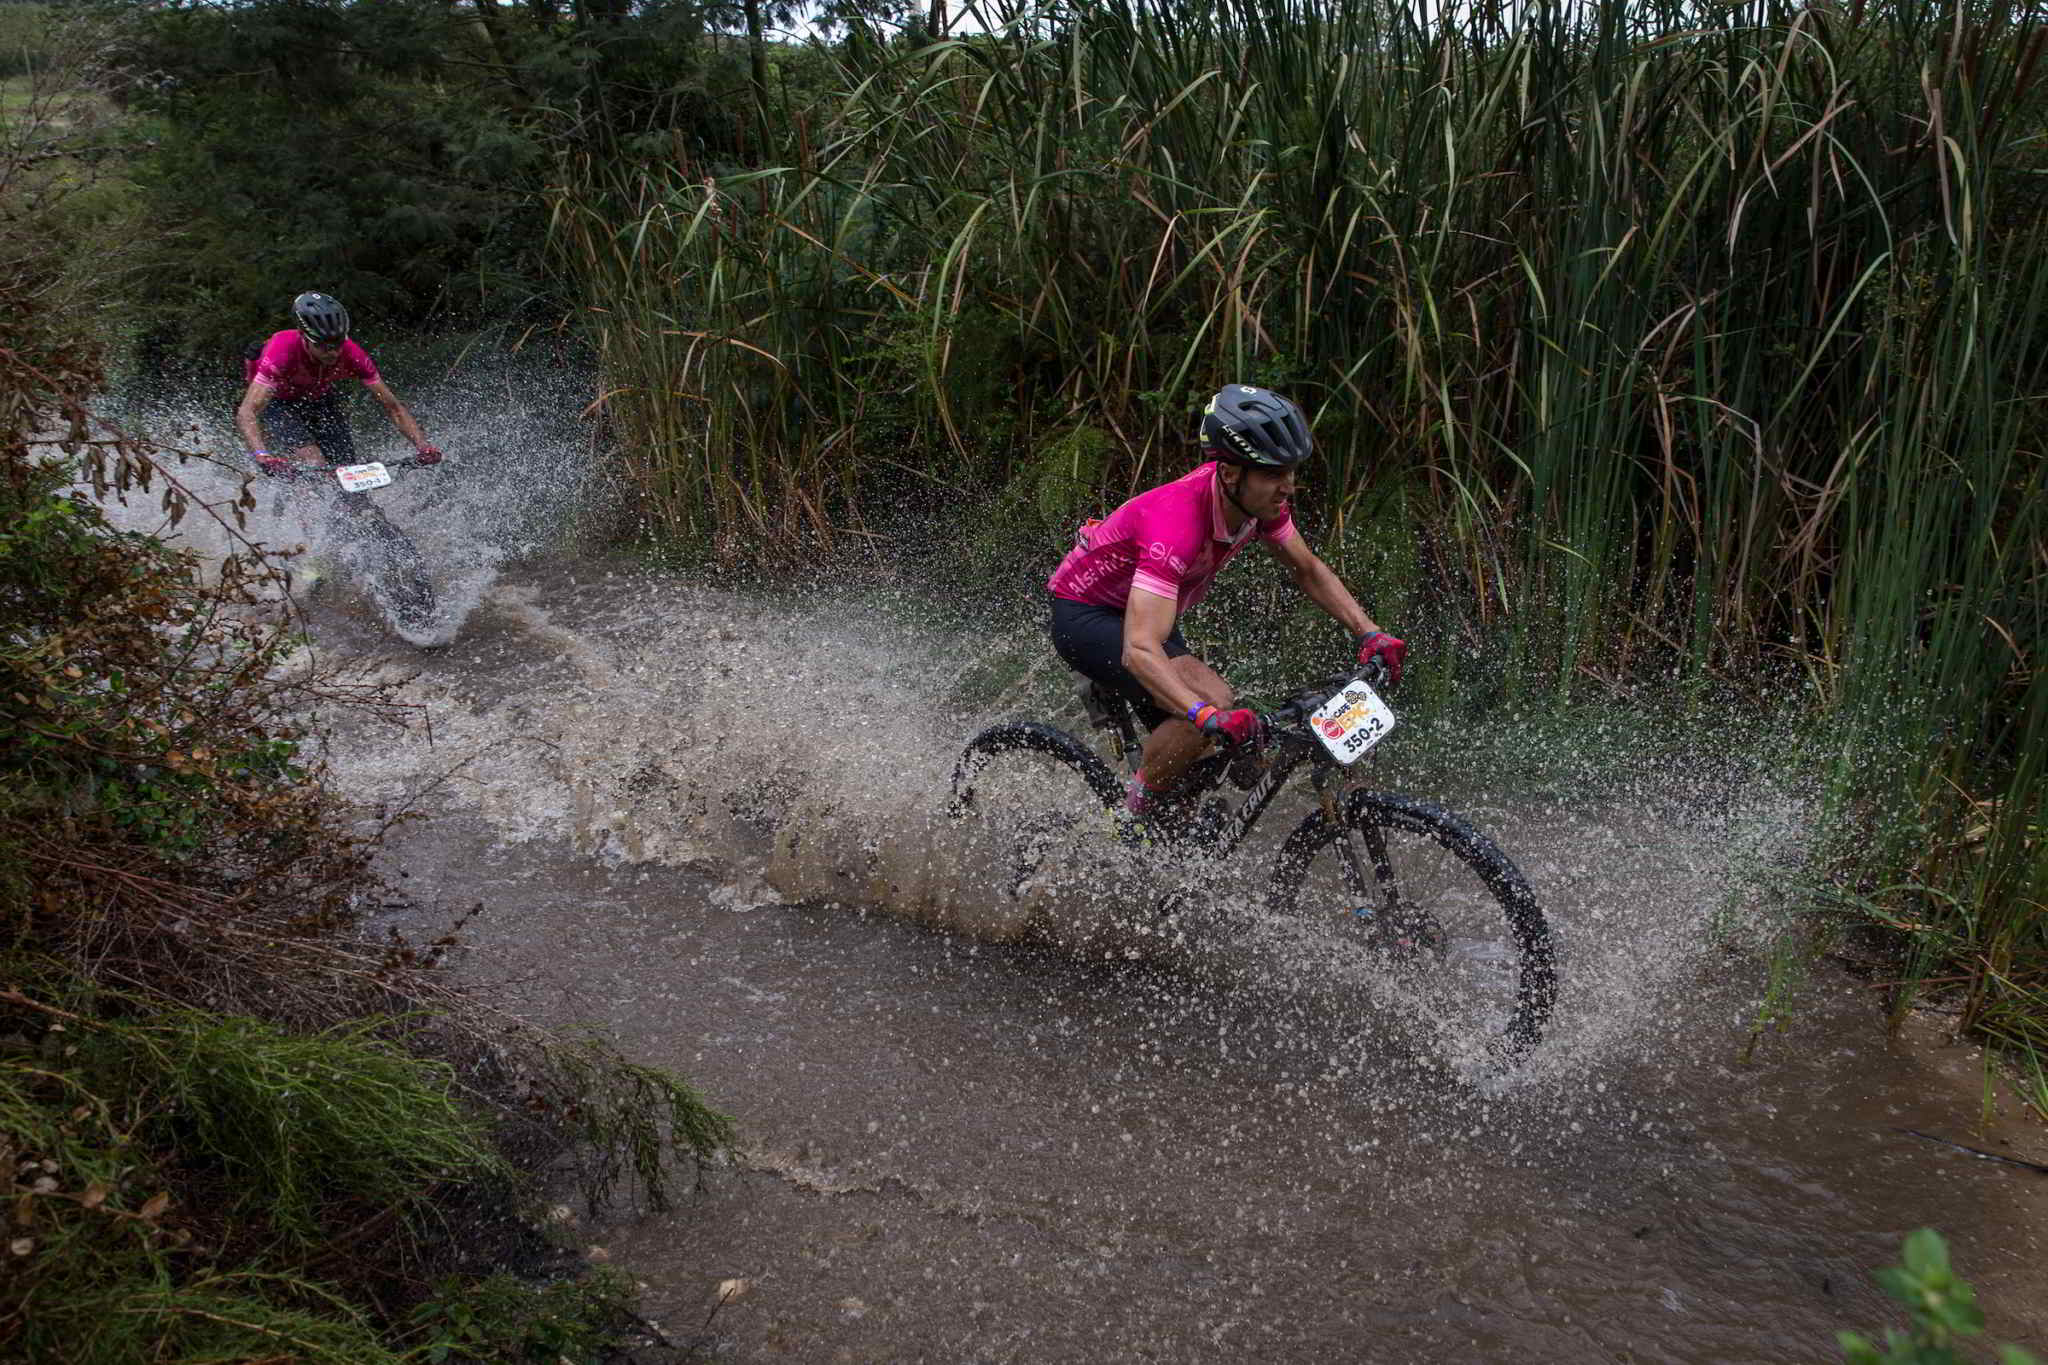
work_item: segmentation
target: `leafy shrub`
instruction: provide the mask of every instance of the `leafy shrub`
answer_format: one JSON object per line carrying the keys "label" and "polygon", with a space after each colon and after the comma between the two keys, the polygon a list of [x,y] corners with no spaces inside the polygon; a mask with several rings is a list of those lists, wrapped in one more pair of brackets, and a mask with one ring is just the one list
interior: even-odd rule
{"label": "leafy shrub", "polygon": [[[1876,1279],[1889,1295],[1907,1308],[1912,1320],[1908,1333],[1888,1329],[1883,1351],[1859,1334],[1843,1331],[1837,1335],[1848,1365],[1961,1365],[1966,1360],[1956,1349],[1957,1340],[1981,1335],[1984,1323],[1971,1286],[1953,1272],[1945,1240],[1930,1227],[1909,1234],[1903,1244],[1902,1265],[1877,1271]],[[2000,1365],[2041,1365],[2035,1356],[2016,1346],[2006,1345],[1999,1352]]]}

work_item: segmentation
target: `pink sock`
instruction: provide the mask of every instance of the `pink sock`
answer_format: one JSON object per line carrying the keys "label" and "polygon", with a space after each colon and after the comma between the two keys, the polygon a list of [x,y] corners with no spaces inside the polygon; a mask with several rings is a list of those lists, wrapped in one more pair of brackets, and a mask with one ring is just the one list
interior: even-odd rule
{"label": "pink sock", "polygon": [[1125,800],[1125,807],[1132,815],[1141,816],[1147,812],[1154,798],[1154,790],[1146,784],[1142,772],[1133,775],[1128,785]]}

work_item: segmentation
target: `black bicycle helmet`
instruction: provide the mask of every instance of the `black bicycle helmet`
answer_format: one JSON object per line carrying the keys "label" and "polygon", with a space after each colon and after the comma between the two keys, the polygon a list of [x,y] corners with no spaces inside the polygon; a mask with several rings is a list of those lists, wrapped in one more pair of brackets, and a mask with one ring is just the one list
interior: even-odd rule
{"label": "black bicycle helmet", "polygon": [[1205,410],[1201,428],[1202,441],[1214,449],[1219,459],[1232,465],[1269,468],[1287,468],[1303,462],[1312,453],[1313,445],[1305,416],[1294,403],[1273,391],[1245,385],[1227,385],[1211,399]]}
{"label": "black bicycle helmet", "polygon": [[297,327],[308,341],[326,344],[338,343],[347,337],[350,325],[349,314],[339,301],[330,296],[315,291],[300,294],[293,302],[292,311]]}

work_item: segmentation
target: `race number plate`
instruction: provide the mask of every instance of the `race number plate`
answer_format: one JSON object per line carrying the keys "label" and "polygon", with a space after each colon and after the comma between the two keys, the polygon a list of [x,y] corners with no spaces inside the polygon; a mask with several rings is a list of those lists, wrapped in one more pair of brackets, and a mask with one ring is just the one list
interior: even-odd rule
{"label": "race number plate", "polygon": [[1394,716],[1384,701],[1363,681],[1354,680],[1311,715],[1310,724],[1317,737],[1334,757],[1346,765],[1358,759],[1393,728]]}
{"label": "race number plate", "polygon": [[393,477],[380,461],[362,464],[337,467],[334,472],[342,488],[349,492],[362,492],[388,485],[393,482]]}

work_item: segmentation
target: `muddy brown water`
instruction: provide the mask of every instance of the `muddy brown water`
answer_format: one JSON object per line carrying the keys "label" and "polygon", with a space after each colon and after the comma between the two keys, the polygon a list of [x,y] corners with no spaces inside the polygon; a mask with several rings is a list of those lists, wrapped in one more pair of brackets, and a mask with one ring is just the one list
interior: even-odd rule
{"label": "muddy brown water", "polygon": [[[1982,1125],[1977,1061],[1930,1026],[1887,1039],[1867,988],[1824,972],[1803,988],[1792,1026],[1738,1064],[1761,980],[1727,887],[1731,847],[1798,837],[1796,811],[1775,809],[1767,836],[1646,800],[1576,804],[1472,792],[1573,943],[1554,1042],[1518,1084],[1481,1087],[1385,1014],[1370,982],[1304,985],[1327,956],[1299,942],[1216,969],[1111,931],[1049,941],[980,903],[972,853],[928,819],[935,784],[973,722],[933,702],[961,647],[859,608],[779,606],[603,570],[557,568],[499,579],[445,652],[395,650],[346,598],[313,612],[316,650],[398,676],[433,724],[404,734],[339,719],[329,742],[338,779],[368,803],[421,799],[436,818],[400,828],[386,863],[430,907],[484,906],[458,957],[463,978],[521,1016],[549,1026],[602,1025],[635,1059],[680,1070],[740,1121],[743,1153],[670,1214],[619,1208],[584,1220],[576,1234],[646,1283],[645,1310],[678,1339],[702,1331],[720,1280],[745,1279],[749,1291],[713,1316],[706,1355],[733,1360],[869,1361],[1242,1360],[1836,1361],[1833,1333],[1898,1321],[1869,1280],[1912,1227],[1938,1226],[1982,1298],[1994,1338],[2048,1345],[2041,1238],[2048,1178],[1907,1136],[1908,1127],[2040,1161],[2048,1141],[2006,1109]],[[810,831],[803,850],[724,798],[766,789],[777,821]],[[774,719],[821,695],[846,724],[793,735]],[[1115,896],[1084,911],[1115,924]]]}

